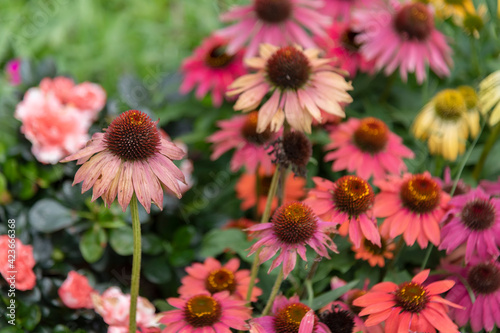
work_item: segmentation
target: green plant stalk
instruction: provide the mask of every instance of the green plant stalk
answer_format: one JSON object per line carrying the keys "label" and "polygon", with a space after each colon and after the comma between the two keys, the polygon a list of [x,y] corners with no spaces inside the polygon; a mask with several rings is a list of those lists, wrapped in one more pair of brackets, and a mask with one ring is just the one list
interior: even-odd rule
{"label": "green plant stalk", "polygon": [[478,181],[485,163],[490,152],[497,140],[500,134],[500,122],[493,127],[493,128],[486,142],[478,162],[475,167],[472,174],[474,179]]}
{"label": "green plant stalk", "polygon": [[301,299],[302,298],[303,298],[305,294],[306,288],[303,288],[308,286],[308,283],[312,285],[312,279],[314,276],[317,270],[321,257],[318,253],[316,256],[314,261],[303,284],[300,289],[301,290],[297,293]]}
{"label": "green plant stalk", "polygon": [[139,219],[137,198],[135,194],[133,194],[130,205],[131,212],[132,218],[133,240],[133,257],[132,270],[131,293],[129,316],[129,333],[136,333],[136,316],[137,300],[139,292],[140,273],[141,259],[141,228]]}
{"label": "green plant stalk", "polygon": [[276,296],[279,291],[281,284],[283,280],[283,271],[282,267],[279,271],[279,272],[267,303],[262,313],[262,316],[266,316],[269,312]]}

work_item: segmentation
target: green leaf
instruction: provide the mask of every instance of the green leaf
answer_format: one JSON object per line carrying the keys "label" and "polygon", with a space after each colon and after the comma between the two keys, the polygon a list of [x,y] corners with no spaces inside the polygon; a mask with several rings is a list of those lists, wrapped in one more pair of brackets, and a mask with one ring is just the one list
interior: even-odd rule
{"label": "green leaf", "polygon": [[[344,286],[340,287],[325,293],[313,299],[313,303],[309,305],[313,310],[317,310],[334,301],[358,284],[358,280],[355,280],[348,283]],[[301,300],[304,304],[308,304],[308,300]]]}
{"label": "green leaf", "polygon": [[143,273],[146,278],[151,282],[155,284],[160,284],[165,283],[171,280],[172,276],[171,272],[168,266],[168,260],[163,256],[152,258],[145,258],[143,268]]}
{"label": "green leaf", "polygon": [[157,255],[161,253],[164,249],[163,244],[161,238],[154,234],[148,233],[150,234],[145,234],[142,238],[142,251],[147,254],[153,255]]}
{"label": "green leaf", "polygon": [[80,241],[79,247],[83,257],[89,263],[93,263],[99,260],[102,256],[105,248],[107,244],[107,236],[105,231],[101,228],[97,226],[93,228],[86,231],[83,235]]}
{"label": "green leaf", "polygon": [[236,252],[241,251],[250,247],[251,243],[247,241],[247,236],[243,231],[236,229],[232,229],[222,230],[214,229],[209,232],[204,236],[201,247],[200,255],[204,257],[214,257],[222,253],[227,249],[235,250]]}
{"label": "green leaf", "polygon": [[41,232],[51,233],[70,226],[75,223],[77,219],[75,214],[72,214],[71,210],[63,206],[57,201],[50,199],[42,199],[35,203],[29,212],[29,220],[32,227]]}
{"label": "green leaf", "polygon": [[120,255],[125,256],[132,255],[133,251],[133,232],[131,226],[125,226],[119,229],[112,229],[110,233],[110,244],[113,249]]}

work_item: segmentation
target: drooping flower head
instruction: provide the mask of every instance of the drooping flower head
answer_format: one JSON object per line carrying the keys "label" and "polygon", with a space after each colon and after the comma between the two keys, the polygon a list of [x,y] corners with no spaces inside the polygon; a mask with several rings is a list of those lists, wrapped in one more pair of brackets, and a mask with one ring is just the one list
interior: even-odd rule
{"label": "drooping flower head", "polygon": [[380,246],[372,243],[372,242],[365,238],[364,238],[359,247],[352,246],[351,250],[352,249],[355,253],[355,259],[360,259],[368,261],[369,265],[373,267],[377,266],[381,267],[385,267],[385,259],[393,259],[393,252],[396,246],[391,240],[387,238],[382,236],[380,240],[381,244]]}
{"label": "drooping flower head", "polygon": [[61,162],[76,160],[78,165],[83,164],[75,175],[73,185],[83,181],[82,193],[93,187],[92,201],[101,196],[107,206],[111,205],[118,195],[118,201],[124,212],[134,193],[139,201],[149,213],[152,200],[161,210],[163,206],[163,186],[173,191],[177,196],[182,197],[178,181],[186,182],[182,173],[171,161],[181,159],[185,154],[182,150],[162,137],[155,123],[145,113],[136,110],[129,110],[116,118],[103,133],[96,133],[83,149],[76,153],[65,158]]}
{"label": "drooping flower head", "polygon": [[320,222],[317,217],[307,205],[299,202],[293,202],[284,204],[277,209],[273,215],[270,223],[262,223],[249,228],[249,231],[254,232],[258,241],[251,246],[249,255],[253,254],[261,247],[263,247],[260,253],[259,259],[261,263],[271,259],[279,250],[280,252],[271,265],[269,272],[283,263],[283,270],[285,279],[296,266],[297,252],[303,260],[307,262],[306,253],[306,245],[308,245],[317,253],[323,257],[329,258],[328,249],[337,252],[336,247],[328,234],[333,224],[325,222]]}
{"label": "drooping flower head", "polygon": [[215,35],[229,39],[227,50],[231,55],[241,49],[243,45],[250,41],[245,53],[245,57],[251,57],[257,54],[259,44],[268,43],[277,46],[285,46],[293,44],[297,44],[307,48],[315,47],[314,40],[307,34],[306,29],[317,35],[325,35],[324,29],[330,24],[331,19],[319,11],[323,4],[322,0],[311,0],[307,1],[297,0],[253,0],[251,5],[236,7],[219,17],[223,22],[240,21],[235,24],[217,31]]}
{"label": "drooping flower head", "polygon": [[448,202],[450,198],[448,194],[444,192],[435,180],[431,176],[427,171],[422,174],[405,174],[401,177],[392,176],[385,180],[377,180],[373,183],[382,191],[376,195],[373,209],[375,217],[386,217],[381,226],[381,234],[393,238],[402,234],[407,245],[412,246],[416,240],[421,248],[426,248],[429,241],[439,247],[441,234],[439,224],[446,211]]}
{"label": "drooping flower head", "polygon": [[274,147],[273,154],[275,158],[274,162],[278,165],[286,169],[290,167],[297,176],[306,177],[306,167],[312,155],[312,144],[308,137],[304,133],[296,131],[290,131],[283,134],[284,135],[274,142]]}
{"label": "drooping flower head", "polygon": [[272,160],[269,155],[270,149],[268,145],[277,135],[271,132],[269,128],[260,133],[256,132],[258,115],[257,111],[244,115],[239,115],[227,120],[218,121],[218,125],[221,129],[210,136],[206,141],[213,142],[213,153],[210,159],[215,160],[229,150],[235,148],[235,151],[231,160],[231,171],[236,172],[243,166],[248,173],[254,173],[259,165],[268,173],[272,171]]}
{"label": "drooping flower head", "polygon": [[352,304],[363,308],[359,315],[370,315],[364,323],[368,326],[375,325],[385,321],[385,332],[390,333],[403,332],[434,332],[438,329],[440,332],[459,333],[457,326],[454,324],[447,315],[449,306],[460,308],[460,306],[446,300],[438,295],[450,289],[455,283],[450,280],[446,280],[434,282],[427,285],[422,284],[427,279],[430,270],[424,270],[416,275],[410,282],[406,282],[399,285],[388,281],[377,284],[366,294],[357,298]]}
{"label": "drooping flower head", "polygon": [[336,225],[340,224],[339,234],[345,236],[348,234],[355,247],[359,247],[363,236],[375,244],[381,246],[380,237],[372,211],[372,206],[374,198],[374,194],[371,185],[361,178],[356,176],[343,176],[334,183],[328,180],[318,177],[312,177],[316,187],[310,190],[307,198],[304,202],[311,206],[314,212],[324,221],[332,222]]}
{"label": "drooping flower head", "polygon": [[96,292],[90,285],[86,276],[82,275],[75,271],[70,271],[66,279],[58,290],[58,294],[64,304],[68,307],[74,309],[86,308],[90,309],[94,307],[92,301],[91,294],[96,293]]}
{"label": "drooping flower head", "polygon": [[395,174],[399,175],[402,171],[406,171],[406,166],[402,158],[414,158],[413,152],[402,144],[402,139],[398,136],[390,131],[385,123],[378,119],[371,117],[362,119],[351,118],[346,122],[333,129],[330,134],[331,143],[326,145],[324,149],[331,150],[336,150],[325,155],[325,161],[335,161],[332,165],[332,171],[348,170],[350,172],[354,172],[361,178],[368,179],[373,176],[375,179],[379,178],[383,178],[388,174]]}
{"label": "drooping flower head", "polygon": [[181,66],[181,71],[185,76],[180,88],[180,92],[185,94],[192,90],[196,87],[195,95],[197,99],[202,99],[207,93],[211,92],[212,104],[216,107],[221,107],[224,96],[228,86],[238,77],[244,75],[246,71],[243,66],[243,51],[237,52],[231,55],[226,53],[227,41],[223,38],[215,36],[210,36],[204,40],[200,46],[194,50],[193,55],[185,59]]}
{"label": "drooping flower head", "polygon": [[361,32],[357,39],[361,45],[361,52],[368,61],[375,60],[375,68],[380,71],[383,67],[385,75],[390,75],[399,67],[401,79],[406,82],[408,73],[415,73],[417,81],[420,85],[426,78],[426,64],[440,77],[448,76],[450,72],[449,68],[452,64],[451,50],[447,43],[444,35],[435,28],[432,10],[426,5],[420,2],[409,2],[401,3],[394,1],[388,3],[387,8],[380,7],[373,10],[358,11],[354,16],[357,27]]}
{"label": "drooping flower head", "polygon": [[177,309],[162,313],[161,323],[167,325],[162,333],[189,332],[210,332],[231,333],[231,328],[238,330],[247,330],[247,325],[245,321],[251,318],[250,309],[245,305],[246,301],[231,298],[228,290],[211,295],[207,292],[202,293],[190,297],[172,298],[167,299],[168,303]]}
{"label": "drooping flower head", "polygon": [[310,133],[313,118],[321,122],[321,109],[328,113],[344,117],[345,113],[340,104],[349,103],[353,100],[346,90],[351,90],[352,86],[339,74],[335,72],[333,67],[329,65],[330,59],[318,59],[319,49],[308,49],[304,51],[298,46],[287,46],[279,48],[269,44],[261,44],[260,49],[260,57],[248,59],[244,62],[249,66],[258,70],[258,72],[240,77],[229,87],[228,96],[240,95],[233,109],[246,112],[253,110],[259,105],[266,94],[271,91],[272,95],[259,110],[257,132],[263,132],[270,125],[272,131],[277,131],[282,127],[285,120],[289,123],[291,127],[299,131]]}

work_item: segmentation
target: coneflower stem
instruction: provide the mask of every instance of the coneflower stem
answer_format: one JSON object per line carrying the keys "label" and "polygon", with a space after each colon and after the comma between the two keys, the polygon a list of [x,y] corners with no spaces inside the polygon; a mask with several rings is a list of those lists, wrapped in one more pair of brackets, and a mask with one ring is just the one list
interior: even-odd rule
{"label": "coneflower stem", "polygon": [[489,154],[489,153],[496,142],[500,134],[500,123],[499,123],[495,126],[494,126],[486,142],[480,157],[473,171],[473,176],[476,181],[479,180],[483,168],[486,160]]}
{"label": "coneflower stem", "polygon": [[[271,210],[272,202],[275,196],[277,191],[278,183],[280,176],[280,168],[281,167],[277,166],[272,179],[267,197],[266,205],[261,219],[261,223],[265,223],[269,222],[269,219]],[[250,301],[253,288],[255,284],[255,280],[258,273],[259,267],[259,255],[262,249],[258,249],[255,255],[251,270],[249,286],[247,291],[246,300]],[[258,198],[258,192],[257,195]]]}
{"label": "coneflower stem", "polygon": [[307,283],[312,284],[312,279],[314,276],[316,272],[319,265],[319,263],[322,257],[318,254],[316,256],[314,261],[303,284],[300,289],[301,290],[297,293],[301,299],[302,298],[303,298],[305,294]]}
{"label": "coneflower stem", "polygon": [[266,316],[269,312],[276,296],[279,291],[281,284],[283,280],[283,271],[284,270],[280,269],[274,285],[267,303],[262,313],[262,316]]}
{"label": "coneflower stem", "polygon": [[141,259],[141,230],[139,218],[138,209],[137,199],[135,194],[133,194],[130,204],[131,215],[132,217],[133,241],[133,254],[132,273],[130,306],[129,315],[129,333],[136,333],[136,316],[137,300],[139,292],[140,273]]}

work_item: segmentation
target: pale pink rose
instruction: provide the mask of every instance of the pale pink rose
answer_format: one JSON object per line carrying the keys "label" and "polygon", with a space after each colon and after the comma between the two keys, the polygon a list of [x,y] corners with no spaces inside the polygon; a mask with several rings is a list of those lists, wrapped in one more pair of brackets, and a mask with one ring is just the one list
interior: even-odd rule
{"label": "pale pink rose", "polygon": [[26,93],[23,100],[17,106],[14,116],[23,123],[21,127],[21,131],[32,144],[32,151],[37,160],[43,163],[50,163],[55,164],[62,158],[79,150],[89,140],[88,131],[90,124],[90,120],[86,118],[82,119],[81,114],[78,109],[68,105],[62,105],[56,96],[51,93],[45,94],[41,89],[35,88],[31,88]]}
{"label": "pale pink rose", "polygon": [[44,78],[40,83],[40,88],[43,92],[47,94],[51,93],[55,95],[59,99],[61,103],[65,104],[69,102],[73,94],[73,90],[75,85],[73,80],[66,77],[60,76],[52,79],[50,78]]}
{"label": "pale pink rose", "polygon": [[95,120],[99,111],[105,106],[106,100],[106,93],[103,88],[99,85],[94,83],[88,82],[84,82],[77,85],[73,88],[69,103],[73,105],[77,108],[81,110],[85,113],[89,115],[90,119]]}
{"label": "pale pink rose", "polygon": [[68,307],[73,309],[86,308],[90,309],[93,308],[93,302],[92,304],[91,294],[96,292],[89,284],[87,277],[78,273],[75,271],[70,271],[66,279],[58,290],[59,296],[64,304]]}
{"label": "pale pink rose", "polygon": [[[33,255],[33,249],[31,245],[24,245],[19,239],[11,238],[7,235],[0,235],[0,272],[9,285],[9,289],[12,285],[18,290],[24,291],[33,289],[36,284],[36,277],[33,271],[33,267],[35,266],[35,261]],[[14,249],[15,255],[9,251]]]}

